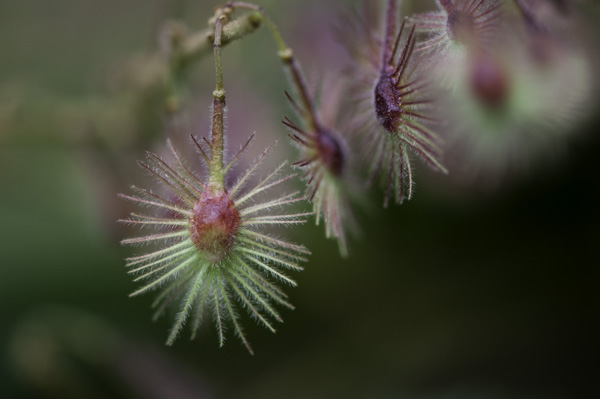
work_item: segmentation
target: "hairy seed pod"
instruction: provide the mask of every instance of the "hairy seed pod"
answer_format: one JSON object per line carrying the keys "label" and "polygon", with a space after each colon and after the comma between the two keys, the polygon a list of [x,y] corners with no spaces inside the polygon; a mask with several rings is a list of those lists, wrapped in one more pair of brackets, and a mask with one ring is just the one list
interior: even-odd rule
{"label": "hairy seed pod", "polygon": [[439,11],[420,14],[412,18],[417,27],[417,32],[426,35],[427,39],[420,43],[416,52],[428,54],[432,57],[432,63],[438,62],[443,58],[449,56],[461,56],[464,52],[465,48],[478,49],[484,48],[496,39],[502,13],[500,0],[438,0],[438,7]]}
{"label": "hairy seed pod", "polygon": [[421,72],[421,59],[414,54],[417,43],[414,25],[406,30],[407,19],[403,19],[398,29],[397,12],[397,1],[389,0],[384,16],[385,26],[383,38],[376,37],[380,20],[374,19],[371,27],[368,20],[347,26],[359,30],[348,32],[344,36],[353,38],[347,45],[351,56],[358,57],[350,68],[351,80],[355,82],[352,89],[358,108],[355,129],[363,142],[363,156],[370,165],[369,172],[369,181],[379,177],[387,188],[383,205],[387,206],[392,196],[397,204],[411,198],[413,190],[413,169],[411,156],[416,155],[434,169],[446,173],[447,171],[440,161],[441,149],[439,136],[432,129],[436,123],[433,113],[433,99],[429,92],[429,81]]}
{"label": "hairy seed pod", "polygon": [[[352,175],[349,171],[350,162],[348,162],[349,152],[345,138],[336,131],[324,126],[316,115],[311,122],[304,119],[305,114],[300,105],[286,92],[289,101],[302,121],[302,128],[286,116],[282,122],[291,130],[289,135],[300,151],[300,160],[293,164],[304,171],[303,178],[306,182],[306,196],[312,203],[318,225],[322,217],[325,223],[326,237],[337,238],[341,256],[348,256],[348,249],[346,231],[357,232],[357,227],[349,197],[354,185],[351,179]],[[327,87],[325,103],[330,115],[326,123],[333,123],[332,119],[336,119],[339,91],[334,87]]]}
{"label": "hairy seed pod", "polygon": [[[244,189],[251,176],[273,147],[269,148],[233,186],[217,190],[191,170],[170,144],[171,151],[176,163],[171,165],[154,154],[148,152],[148,163],[140,164],[169,189],[169,196],[159,196],[148,190],[134,187],[138,195],[120,195],[126,199],[162,210],[160,217],[132,213],[130,218],[121,222],[138,226],[150,226],[159,229],[155,234],[122,240],[123,244],[153,244],[162,242],[164,246],[127,259],[128,272],[138,275],[134,281],[145,281],[144,285],[131,295],[137,295],[160,288],[161,292],[153,305],[156,309],[155,318],[163,314],[168,306],[180,302],[181,307],[166,344],[173,344],[187,318],[191,316],[193,337],[208,312],[216,321],[221,346],[224,341],[224,322],[230,321],[247,348],[252,351],[239,322],[236,302],[240,303],[269,330],[275,331],[269,316],[278,321],[282,320],[274,305],[279,304],[293,309],[286,296],[273,279],[292,285],[297,284],[281,270],[302,270],[298,264],[308,252],[305,248],[271,236],[260,229],[264,226],[291,225],[305,222],[309,213],[285,214],[276,209],[304,200],[297,193],[282,195],[269,200],[253,201],[259,194],[288,180],[294,175],[276,177],[282,165],[248,190]],[[193,139],[198,151],[206,161],[206,152],[199,140]],[[250,143],[251,137],[226,170],[231,167]]]}
{"label": "hairy seed pod", "polygon": [[227,257],[231,252],[232,247],[235,243],[241,222],[241,216],[230,197],[227,193],[222,193],[215,195],[210,192],[204,192],[201,197],[192,210],[192,216],[190,220],[190,232],[191,240],[199,251],[211,262],[218,263]]}

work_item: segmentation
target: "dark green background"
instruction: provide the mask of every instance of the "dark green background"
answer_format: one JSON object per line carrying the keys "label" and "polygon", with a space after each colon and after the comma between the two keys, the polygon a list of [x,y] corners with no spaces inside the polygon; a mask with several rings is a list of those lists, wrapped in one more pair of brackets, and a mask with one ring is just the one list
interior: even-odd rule
{"label": "dark green background", "polygon": [[[192,27],[202,27],[214,6],[212,2],[127,1],[1,0],[0,13],[0,397],[199,398],[590,398],[598,396],[598,249],[600,210],[598,119],[585,122],[574,140],[565,141],[565,157],[489,192],[460,186],[419,166],[415,200],[383,211],[378,190],[372,192],[369,206],[359,212],[363,238],[351,244],[351,258],[341,261],[335,243],[325,240],[322,229],[310,225],[286,232],[314,251],[304,272],[295,275],[300,287],[287,290],[297,310],[282,312],[285,321],[274,335],[247,319],[245,325],[256,354],[250,357],[233,334],[221,350],[209,324],[194,343],[187,339],[188,330],[173,347],[164,347],[169,321],[150,322],[152,296],[128,299],[135,286],[125,271],[123,258],[132,253],[117,243],[132,231],[114,223],[129,210],[116,196],[131,184],[152,184],[135,165],[145,149],[156,149],[165,141],[160,111],[151,95],[124,89],[118,78],[124,61],[136,54],[153,51],[158,23],[169,16],[183,15]],[[288,109],[281,94],[286,83],[267,32],[262,31],[225,49],[225,80],[229,96],[231,135],[265,131],[265,143],[280,137],[279,158],[291,157],[279,119]],[[307,72],[319,77],[323,68],[330,74],[341,49],[314,42],[330,36],[329,26],[346,1],[261,2],[275,17]],[[188,92],[190,118],[206,121],[214,76],[210,59],[195,65]]]}

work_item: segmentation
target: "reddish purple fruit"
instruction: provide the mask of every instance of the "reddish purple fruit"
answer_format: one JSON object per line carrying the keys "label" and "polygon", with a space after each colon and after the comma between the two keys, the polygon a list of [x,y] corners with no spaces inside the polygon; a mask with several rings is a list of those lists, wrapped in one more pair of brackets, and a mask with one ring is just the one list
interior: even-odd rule
{"label": "reddish purple fruit", "polygon": [[228,256],[235,242],[236,237],[240,227],[241,221],[240,213],[227,193],[214,195],[208,191],[205,191],[193,209],[190,224],[190,233],[192,241],[198,250],[206,256],[208,261],[219,262]]}
{"label": "reddish purple fruit", "polygon": [[475,59],[471,74],[471,88],[475,96],[481,103],[489,108],[499,108],[505,104],[509,95],[509,83],[507,73],[497,61],[489,57],[481,56]]}

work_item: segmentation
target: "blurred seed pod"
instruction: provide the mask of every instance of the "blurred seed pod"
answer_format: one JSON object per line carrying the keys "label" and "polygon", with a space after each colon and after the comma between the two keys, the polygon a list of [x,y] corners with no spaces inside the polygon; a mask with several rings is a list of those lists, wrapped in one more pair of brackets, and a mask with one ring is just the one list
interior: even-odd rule
{"label": "blurred seed pod", "polygon": [[[435,130],[438,121],[433,114],[434,106],[430,91],[429,78],[421,73],[423,69],[422,58],[415,54],[416,43],[415,26],[408,26],[406,18],[400,23],[398,19],[398,2],[388,0],[386,12],[379,19],[375,10],[364,12],[365,17],[358,16],[358,20],[345,24],[341,31],[351,59],[349,73],[352,84],[350,89],[356,102],[355,131],[360,136],[363,159],[369,166],[370,182],[378,177],[386,188],[384,206],[388,205],[391,198],[398,204],[412,197],[414,183],[412,158],[415,154],[435,170],[448,173],[441,161],[442,149],[439,137]],[[380,25],[385,25],[383,37],[377,31]]]}
{"label": "blurred seed pod", "polygon": [[452,70],[443,72],[453,80],[452,89],[445,92],[446,115],[451,126],[448,132],[451,166],[456,177],[493,186],[512,174],[521,174],[543,160],[552,161],[564,150],[566,142],[586,115],[592,94],[593,79],[591,66],[581,45],[571,37],[558,36],[545,29],[537,28],[532,29],[530,23],[519,18],[510,21],[495,42],[484,48],[467,48],[466,57],[454,64]]}
{"label": "blurred seed pod", "polygon": [[358,235],[359,227],[351,204],[357,196],[358,188],[353,167],[353,158],[345,136],[333,128],[347,129],[342,126],[341,103],[343,94],[341,80],[334,83],[333,79],[321,85],[317,108],[319,108],[318,116],[307,118],[306,112],[291,95],[285,92],[300,121],[300,125],[287,117],[282,121],[290,130],[290,137],[299,150],[301,159],[293,164],[304,172],[303,177],[306,183],[306,196],[313,205],[317,226],[323,218],[327,238],[337,238],[340,252],[343,257],[348,256],[348,241],[347,234]]}
{"label": "blurred seed pod", "polygon": [[502,14],[501,4],[499,0],[437,0],[438,11],[419,14],[412,18],[412,22],[416,24],[417,32],[424,35],[425,39],[416,47],[416,51],[430,55],[434,61],[442,57],[461,57],[468,46],[470,48],[484,47],[494,40],[498,29]]}

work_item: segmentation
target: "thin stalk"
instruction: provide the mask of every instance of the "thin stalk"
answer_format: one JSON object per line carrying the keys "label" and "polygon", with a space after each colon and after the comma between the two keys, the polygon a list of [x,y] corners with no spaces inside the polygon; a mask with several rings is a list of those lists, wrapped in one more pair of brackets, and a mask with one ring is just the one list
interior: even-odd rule
{"label": "thin stalk", "polygon": [[285,52],[290,50],[280,34],[279,30],[271,17],[266,12],[263,7],[251,3],[243,2],[229,2],[226,7],[235,8],[244,8],[259,12],[265,19],[267,23],[280,52]]}
{"label": "thin stalk", "polygon": [[392,51],[394,46],[396,35],[396,24],[397,4],[397,0],[388,0],[387,4],[386,13],[386,19],[384,43],[382,54],[381,68],[382,72],[385,72],[389,64],[390,54]]}
{"label": "thin stalk", "polygon": [[214,50],[216,77],[216,88],[213,94],[213,113],[212,122],[211,155],[209,165],[210,176],[209,181],[209,189],[213,190],[216,194],[224,191],[224,169],[223,164],[224,142],[224,114],[226,105],[225,100],[225,92],[223,84],[223,74],[221,60],[222,16],[217,16],[215,24],[215,31]]}
{"label": "thin stalk", "polygon": [[292,50],[283,39],[277,26],[268,13],[261,7],[254,4],[243,2],[232,2],[227,5],[233,8],[244,8],[260,12],[263,16],[271,32],[278,49],[278,54],[283,63],[288,69],[294,86],[300,98],[308,125],[311,131],[319,131],[320,124],[315,111],[314,102],[309,92],[306,82],[299,65],[293,54]]}

